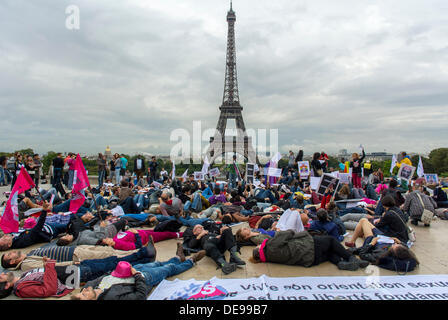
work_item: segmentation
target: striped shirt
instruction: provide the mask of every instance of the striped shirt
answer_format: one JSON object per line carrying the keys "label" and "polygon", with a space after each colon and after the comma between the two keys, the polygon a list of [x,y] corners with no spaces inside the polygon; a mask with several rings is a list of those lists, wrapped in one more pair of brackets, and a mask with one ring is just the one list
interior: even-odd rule
{"label": "striped shirt", "polygon": [[76,247],[64,246],[49,246],[51,247],[40,248],[30,251],[27,256],[38,256],[43,257],[45,256],[58,262],[73,261],[73,257]]}

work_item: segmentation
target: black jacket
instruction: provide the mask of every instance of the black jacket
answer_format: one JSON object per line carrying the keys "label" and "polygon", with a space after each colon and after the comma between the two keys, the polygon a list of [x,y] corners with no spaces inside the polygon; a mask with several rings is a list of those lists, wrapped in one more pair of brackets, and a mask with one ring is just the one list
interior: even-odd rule
{"label": "black jacket", "polygon": [[[105,290],[98,296],[98,300],[146,300],[151,288],[146,285],[144,277],[140,273],[134,274],[135,284],[116,284]],[[95,289],[100,284],[102,280],[106,275],[91,281],[87,282],[84,287],[86,288],[90,286]]]}
{"label": "black jacket", "polygon": [[365,157],[365,153],[363,149],[362,153],[362,157],[359,159],[355,161],[351,161],[350,164],[350,168],[352,168],[352,173],[355,173],[359,175],[362,173],[362,163]]}
{"label": "black jacket", "polygon": [[[143,172],[145,172],[145,159],[141,158],[136,158],[134,161],[134,172],[137,172],[135,171],[139,170]],[[140,169],[137,169],[137,159],[140,159],[141,161],[141,167]]]}
{"label": "black jacket", "polygon": [[375,227],[383,232],[385,236],[398,238],[401,242],[406,243],[408,242],[409,238],[408,236],[406,223],[408,219],[406,215],[397,207],[393,207],[382,216],[380,220],[375,226]]}
{"label": "black jacket", "polygon": [[42,230],[47,216],[47,212],[43,210],[36,224],[31,230],[27,230],[21,233],[13,239],[11,249],[25,248],[38,243],[51,241],[52,236],[46,232]]}

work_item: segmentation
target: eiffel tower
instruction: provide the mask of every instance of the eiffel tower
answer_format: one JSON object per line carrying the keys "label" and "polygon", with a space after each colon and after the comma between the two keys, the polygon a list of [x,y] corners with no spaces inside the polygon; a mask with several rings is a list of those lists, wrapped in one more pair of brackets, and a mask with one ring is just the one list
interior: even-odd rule
{"label": "eiffel tower", "polygon": [[[240,103],[238,88],[236,61],[235,36],[235,32],[234,27],[236,19],[236,15],[232,8],[232,2],[230,2],[230,9],[227,14],[228,30],[226,67],[224,91],[222,104],[219,108],[220,114],[214,137],[210,137],[210,145],[207,151],[207,156],[211,164],[219,157],[226,153],[242,154],[250,163],[256,163],[256,154],[253,148],[251,138],[247,135],[242,114],[243,109]],[[228,119],[235,119],[237,134],[236,136],[225,136],[226,127]]]}

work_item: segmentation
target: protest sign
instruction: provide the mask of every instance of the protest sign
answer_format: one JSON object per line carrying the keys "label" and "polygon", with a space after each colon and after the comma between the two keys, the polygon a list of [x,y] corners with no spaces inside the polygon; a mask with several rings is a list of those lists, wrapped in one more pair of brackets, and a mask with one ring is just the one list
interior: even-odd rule
{"label": "protest sign", "polygon": [[298,163],[298,169],[300,176],[300,178],[307,178],[310,174],[310,166],[309,161],[301,161],[299,162]]}
{"label": "protest sign", "polygon": [[220,172],[219,168],[212,168],[209,172],[210,177],[215,177],[219,175],[220,173]]}
{"label": "protest sign", "polygon": [[194,180],[199,181],[205,180],[204,179],[204,173],[201,171],[198,171],[194,172]]}
{"label": "protest sign", "polygon": [[318,186],[319,186],[320,178],[321,177],[311,177],[310,180],[310,186],[312,190],[317,190]]}
{"label": "protest sign", "polygon": [[437,185],[439,183],[438,176],[437,174],[424,174],[425,179],[427,184],[430,185],[435,184]]}
{"label": "protest sign", "polygon": [[267,175],[271,177],[280,177],[281,175],[282,169],[280,168],[275,168],[272,167],[268,168],[268,173]]}
{"label": "protest sign", "polygon": [[330,174],[324,173],[320,179],[319,185],[318,186],[316,190],[316,193],[323,196],[325,194],[325,190],[331,185],[333,185],[333,189],[335,193],[339,184],[339,178],[337,178],[333,176]]}
{"label": "protest sign", "polygon": [[[209,280],[201,281],[193,279],[187,280],[162,281],[147,299],[150,300],[444,300],[448,299],[448,275],[432,275],[388,276],[310,277],[275,278],[264,275],[257,278],[239,279],[222,279],[215,277]],[[378,267],[369,266],[367,272],[374,274],[380,274]]]}
{"label": "protest sign", "polygon": [[342,184],[350,184],[351,175],[348,173],[339,173],[339,177],[341,185]]}
{"label": "protest sign", "polygon": [[406,164],[402,164],[400,167],[398,174],[398,178],[408,181],[411,180],[416,169],[416,167],[410,166]]}
{"label": "protest sign", "polygon": [[246,166],[246,173],[245,177],[246,179],[246,183],[253,184],[254,180],[254,177],[255,165],[251,163],[247,163]]}

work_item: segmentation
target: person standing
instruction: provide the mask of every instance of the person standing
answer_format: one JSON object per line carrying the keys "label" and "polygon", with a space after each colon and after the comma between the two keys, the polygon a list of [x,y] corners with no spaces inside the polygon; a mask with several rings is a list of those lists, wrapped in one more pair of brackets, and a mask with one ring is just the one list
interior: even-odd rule
{"label": "person standing", "polygon": [[25,164],[23,160],[23,156],[19,153],[17,153],[15,163],[14,165],[13,178],[11,185],[11,190],[12,190],[14,186],[19,174],[22,167],[25,167]]}
{"label": "person standing", "polygon": [[233,159],[232,164],[230,164],[228,165],[229,173],[229,185],[230,189],[232,189],[236,188],[237,184],[236,185],[237,177],[237,169],[238,171],[236,160],[236,155],[233,155]]}
{"label": "person standing", "polygon": [[134,171],[136,175],[138,182],[142,178],[145,171],[145,165],[143,157],[140,155],[138,155],[136,159],[134,161]]}
{"label": "person standing", "polygon": [[65,195],[65,191],[62,185],[62,176],[64,164],[64,161],[62,157],[62,153],[58,153],[56,158],[54,158],[52,163],[53,165],[53,184],[52,186],[61,193],[62,197],[63,196]]}
{"label": "person standing", "polygon": [[122,180],[125,178],[126,174],[126,170],[128,161],[123,153],[121,156],[121,169],[120,173],[121,179]]}
{"label": "person standing", "polygon": [[310,164],[313,172],[314,177],[318,177],[322,176],[323,172],[322,165],[320,161],[319,162],[320,153],[316,152],[313,156],[313,159]]}
{"label": "person standing", "polygon": [[69,167],[68,173],[69,177],[67,186],[69,190],[72,190],[73,186],[74,176],[75,167],[75,163],[76,155],[70,152],[69,157],[66,161]]}
{"label": "person standing", "polygon": [[34,180],[36,187],[38,187],[40,180],[42,165],[42,163],[40,159],[39,154],[35,154],[34,153],[33,158],[35,173]]}
{"label": "person standing", "polygon": [[109,163],[109,176],[111,183],[113,183],[115,175],[115,157],[112,157],[112,158]]}
{"label": "person standing", "polygon": [[152,155],[152,159],[149,163],[148,170],[148,183],[150,184],[154,181],[156,181],[157,175],[156,177],[158,162],[157,164],[156,157]]}
{"label": "person standing", "polygon": [[3,156],[1,156],[0,159],[0,186],[6,186],[6,177],[5,173],[6,169],[7,157]]}
{"label": "person standing", "polygon": [[116,153],[114,154],[114,158],[115,172],[116,184],[119,184],[121,181],[121,176],[120,178],[121,172],[121,159],[118,153]]}
{"label": "person standing", "polygon": [[103,153],[99,153],[98,156],[97,160],[98,170],[98,185],[99,187],[103,186],[104,180],[106,176],[106,157],[101,154]]}
{"label": "person standing", "polygon": [[358,153],[353,153],[352,156],[352,160],[350,163],[350,168],[352,168],[352,179],[353,187],[356,188],[362,188],[361,180],[362,174],[362,163],[365,157],[365,152],[363,148],[362,150],[362,157],[360,158]]}
{"label": "person standing", "polygon": [[295,162],[295,158],[294,154],[291,149],[289,152],[288,169],[294,169]]}

